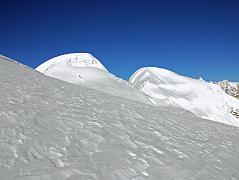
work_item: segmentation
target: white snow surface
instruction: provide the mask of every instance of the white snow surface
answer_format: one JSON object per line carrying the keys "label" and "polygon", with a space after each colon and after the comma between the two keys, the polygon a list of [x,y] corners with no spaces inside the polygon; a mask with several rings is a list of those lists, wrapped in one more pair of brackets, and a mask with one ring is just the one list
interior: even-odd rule
{"label": "white snow surface", "polygon": [[55,57],[45,62],[36,68],[36,70],[48,76],[78,85],[81,85],[115,95],[142,102],[158,106],[173,107],[179,107],[189,111],[200,117],[236,126],[239,126],[239,120],[230,113],[231,109],[239,109],[239,101],[223,92],[217,84],[207,82],[201,79],[194,79],[179,75],[171,71],[162,68],[150,67],[141,68],[130,77],[130,83],[114,76],[101,64],[101,62],[92,55],[88,53],[72,53]]}
{"label": "white snow surface", "polygon": [[160,180],[204,180],[218,180],[229,179],[234,180],[239,179],[239,128],[216,122],[202,119],[195,116],[191,113],[180,108],[158,107],[112,95],[78,85],[68,83],[42,75],[36,71],[0,57],[0,180]]}
{"label": "white snow surface", "polygon": [[101,62],[92,55],[88,53],[69,53],[71,54],[66,54],[55,57],[45,62],[37,67],[36,70],[45,74],[53,68],[57,67],[58,68],[64,68],[65,66],[76,67],[92,67],[100,69],[106,72],[108,72],[106,68],[101,64]]}
{"label": "white snow surface", "polygon": [[220,87],[219,85],[213,83],[207,82],[202,79],[193,79],[188,77],[182,76],[171,71],[165,69],[153,67],[146,67],[138,70],[130,77],[129,81],[137,86],[138,89],[143,92],[150,96],[155,105],[162,106],[180,107],[191,112],[200,117],[216,121],[235,126],[239,126],[239,120],[229,112],[231,108],[235,109],[239,109],[239,100],[226,94]]}
{"label": "white snow surface", "polygon": [[36,70],[48,76],[78,85],[81,85],[115,95],[142,102],[159,106],[176,107],[180,107],[191,112],[200,117],[236,126],[239,126],[239,120],[230,113],[231,109],[239,109],[239,101],[223,92],[217,84],[207,82],[201,79],[194,79],[179,75],[171,71],[161,68],[151,67],[141,68],[130,77],[130,83],[114,76],[101,64],[101,62],[92,55],[88,53],[73,53],[59,56],[51,59],[45,62],[36,68]]}
{"label": "white snow surface", "polygon": [[73,53],[71,54],[67,54],[56,57],[49,60],[38,66],[36,70],[48,76],[65,81],[71,83],[88,87],[99,90],[104,92],[134,100],[140,101],[151,104],[150,103],[148,96],[143,93],[139,91],[131,84],[123,80],[116,77],[107,70],[101,63],[101,62],[92,55],[88,53]]}

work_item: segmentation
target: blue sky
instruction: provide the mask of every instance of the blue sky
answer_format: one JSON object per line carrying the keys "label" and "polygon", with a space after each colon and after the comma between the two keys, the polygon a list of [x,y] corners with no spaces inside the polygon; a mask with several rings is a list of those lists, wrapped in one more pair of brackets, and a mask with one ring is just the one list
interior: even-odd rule
{"label": "blue sky", "polygon": [[180,74],[196,78],[201,77],[207,80],[218,81],[216,80],[228,79],[234,81],[239,81],[239,1],[233,0],[136,0],[107,0],[70,0],[66,1],[60,0],[24,0],[20,1],[16,0],[1,0],[0,23],[0,54],[16,59],[22,63],[34,68],[46,60],[55,56],[67,53],[76,52],[87,52],[91,53],[101,61],[109,71],[118,76],[126,79],[140,67],[149,66],[154,66],[166,68],[174,71]]}

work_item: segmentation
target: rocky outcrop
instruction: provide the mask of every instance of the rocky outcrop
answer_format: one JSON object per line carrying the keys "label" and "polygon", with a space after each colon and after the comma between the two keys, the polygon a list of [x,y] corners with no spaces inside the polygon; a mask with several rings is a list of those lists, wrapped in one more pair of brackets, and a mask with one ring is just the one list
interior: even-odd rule
{"label": "rocky outcrop", "polygon": [[237,109],[231,108],[230,113],[237,118],[239,118],[239,109]]}
{"label": "rocky outcrop", "polygon": [[236,83],[231,83],[226,80],[218,82],[218,84],[225,93],[229,94],[229,95],[234,97],[239,98],[239,82],[238,84]]}

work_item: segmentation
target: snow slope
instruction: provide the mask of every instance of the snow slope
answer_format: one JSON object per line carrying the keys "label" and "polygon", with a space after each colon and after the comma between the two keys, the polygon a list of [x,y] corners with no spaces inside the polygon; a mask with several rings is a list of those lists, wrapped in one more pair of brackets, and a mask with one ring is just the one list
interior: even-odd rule
{"label": "snow slope", "polygon": [[116,77],[107,71],[107,69],[101,64],[99,60],[98,60],[89,53],[73,53],[71,54],[67,54],[56,57],[45,62],[36,68],[36,70],[48,76],[78,85],[83,85],[95,89],[112,94],[147,103],[150,103],[147,96],[143,93],[134,88],[131,84],[123,80]]}
{"label": "snow slope", "polygon": [[142,68],[132,75],[130,79],[130,83],[116,77],[112,74],[94,57],[88,53],[73,53],[71,54],[67,54],[56,57],[45,62],[36,68],[36,70],[48,76],[53,77],[68,82],[79,85],[81,85],[115,95],[150,104],[154,104],[160,106],[165,106],[180,107],[191,112],[200,117],[225,123],[231,125],[239,126],[239,120],[230,113],[233,110],[239,109],[239,101],[223,92],[220,87],[216,84],[206,82],[203,80],[194,79],[182,76],[165,69],[151,67],[149,68]]}
{"label": "snow slope", "polygon": [[156,107],[139,102],[112,95],[78,85],[78,86],[45,76],[36,71],[0,57],[0,180],[7,180],[140,180],[163,180],[182,179],[201,180],[205,179],[216,180],[229,179],[234,180],[239,179],[239,140],[239,128],[198,118],[191,113],[178,108],[170,108]]}
{"label": "snow slope", "polygon": [[234,116],[230,113],[232,107],[234,109],[239,109],[239,102],[237,98],[232,97],[227,94],[221,89],[219,85],[207,82],[201,79],[194,79],[187,77],[179,75],[171,71],[165,69],[153,67],[148,67],[146,68],[142,68],[137,71],[130,77],[129,81],[137,86],[139,90],[140,90],[150,96],[156,105],[161,106],[165,106],[180,107],[191,112],[200,117],[232,125],[239,126],[239,119]]}

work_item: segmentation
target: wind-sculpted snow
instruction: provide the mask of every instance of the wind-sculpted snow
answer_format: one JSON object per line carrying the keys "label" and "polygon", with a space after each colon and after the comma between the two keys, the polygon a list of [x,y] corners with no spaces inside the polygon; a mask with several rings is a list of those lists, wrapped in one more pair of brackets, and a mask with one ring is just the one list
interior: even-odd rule
{"label": "wind-sculpted snow", "polygon": [[31,69],[1,58],[0,65],[0,179],[7,180],[115,180],[156,180],[163,179],[167,180],[178,179],[212,180],[229,179],[234,180],[239,179],[239,128],[198,118],[189,112],[175,108],[161,108],[107,94],[47,77]]}
{"label": "wind-sculpted snow", "polygon": [[231,110],[239,109],[239,100],[227,94],[221,89],[219,85],[212,83],[207,82],[201,79],[194,79],[180,75],[168,70],[154,67],[145,67],[147,68],[142,68],[135,72],[131,77],[129,81],[137,86],[139,90],[149,95],[157,106],[163,106],[180,107],[191,112],[200,117],[216,121],[235,126],[239,126],[239,121],[236,117],[232,115]]}
{"label": "wind-sculpted snow", "polygon": [[80,85],[98,90],[115,95],[123,97],[127,97],[129,99],[140,101],[146,103],[151,104],[149,97],[145,94],[139,91],[130,83],[126,81],[116,77],[114,75],[107,71],[105,67],[101,64],[99,60],[92,55],[88,53],[73,53],[71,54],[67,54],[55,57],[45,62],[36,68],[36,70],[48,76],[68,82],[75,84]]}

